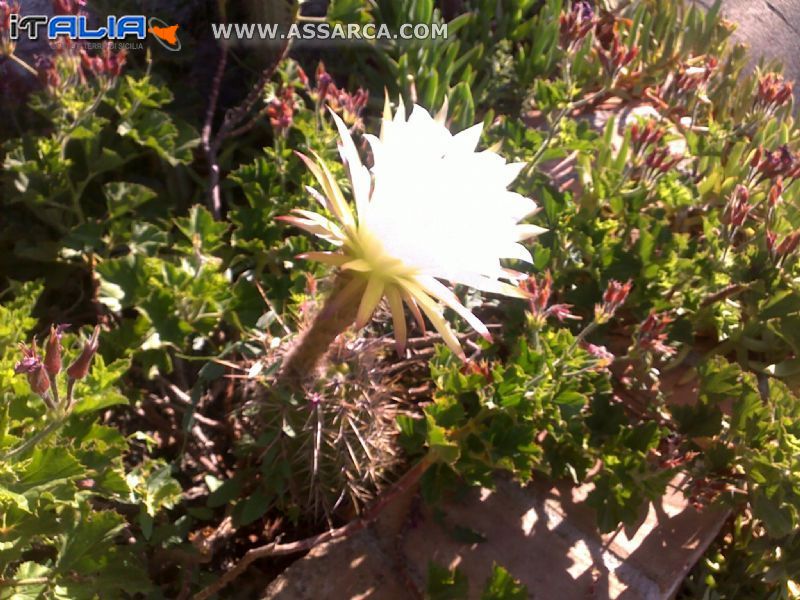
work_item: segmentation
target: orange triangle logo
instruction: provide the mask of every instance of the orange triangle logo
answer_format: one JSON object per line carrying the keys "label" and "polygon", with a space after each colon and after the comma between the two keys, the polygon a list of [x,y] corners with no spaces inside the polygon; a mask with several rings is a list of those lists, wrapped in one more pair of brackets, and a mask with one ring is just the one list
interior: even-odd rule
{"label": "orange triangle logo", "polygon": [[175,45],[178,43],[177,36],[177,31],[180,25],[175,25],[167,27],[162,27],[154,26],[150,27],[148,31],[162,40],[171,45]]}

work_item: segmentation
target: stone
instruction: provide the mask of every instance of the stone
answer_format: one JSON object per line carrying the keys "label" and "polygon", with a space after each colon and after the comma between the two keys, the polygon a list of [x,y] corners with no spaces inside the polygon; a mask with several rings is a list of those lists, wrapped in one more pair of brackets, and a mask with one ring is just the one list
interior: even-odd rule
{"label": "stone", "polygon": [[[470,598],[478,598],[495,562],[501,565],[528,587],[530,593],[540,598],[654,600],[672,598],[686,575],[718,533],[728,514],[724,509],[710,508],[700,511],[690,506],[679,490],[683,476],[678,475],[663,499],[646,507],[638,524],[603,536],[597,532],[594,511],[584,504],[592,484],[575,487],[569,484],[538,481],[526,487],[498,477],[496,490],[474,489],[461,502],[449,501],[436,512],[427,506],[402,526],[405,501],[390,509],[386,521],[349,538],[322,545],[289,568],[270,585],[264,599],[293,600],[367,598],[391,600],[412,597],[424,591],[428,564],[432,561],[442,566],[461,568],[470,579]],[[451,534],[455,527],[467,528],[485,539],[475,543],[461,542]]]}
{"label": "stone", "polygon": [[[756,65],[762,58],[778,60],[784,64],[787,77],[795,82],[800,81],[800,10],[800,0],[723,0],[722,13],[725,18],[737,24],[737,28],[733,35],[734,40],[745,43],[751,48],[751,67]],[[707,8],[713,5],[713,0],[699,0],[700,4]]]}

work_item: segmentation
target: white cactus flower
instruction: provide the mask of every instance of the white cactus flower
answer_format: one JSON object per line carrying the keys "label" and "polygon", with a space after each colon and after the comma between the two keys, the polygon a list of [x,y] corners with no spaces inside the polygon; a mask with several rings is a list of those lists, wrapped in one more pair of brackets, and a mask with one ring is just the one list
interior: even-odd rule
{"label": "white cactus flower", "polygon": [[398,349],[402,354],[407,336],[404,303],[423,327],[423,312],[449,347],[463,359],[464,355],[457,338],[443,316],[444,307],[450,307],[484,337],[490,339],[487,327],[472,314],[442,281],[509,296],[526,297],[518,287],[500,280],[515,281],[524,277],[501,266],[501,259],[532,260],[529,251],[519,243],[544,231],[537,226],[519,223],[536,209],[534,201],[507,189],[523,168],[525,163],[508,163],[493,150],[475,151],[482,131],[481,123],[453,136],[445,125],[447,105],[435,118],[418,105],[407,119],[402,100],[393,118],[387,101],[380,138],[366,134],[375,158],[371,170],[363,164],[345,124],[332,112],[340,137],[339,151],[349,176],[356,208],[355,215],[326,165],[316,155],[317,163],[300,154],[322,187],[322,193],[308,187],[309,192],[335,218],[335,222],[315,212],[299,210],[284,219],[339,247],[337,252],[311,252],[301,256],[357,273],[348,287],[354,302],[361,293],[356,326],[365,327],[384,296],[391,310]]}

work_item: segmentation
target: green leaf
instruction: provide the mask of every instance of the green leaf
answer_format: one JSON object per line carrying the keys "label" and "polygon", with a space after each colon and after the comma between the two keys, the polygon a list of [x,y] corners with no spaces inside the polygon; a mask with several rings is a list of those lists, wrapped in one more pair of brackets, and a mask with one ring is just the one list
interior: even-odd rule
{"label": "green leaf", "polygon": [[150,516],[154,516],[161,508],[172,508],[180,499],[182,493],[182,489],[180,485],[172,476],[172,467],[168,464],[164,464],[152,470],[146,477],[143,496],[147,512]]}
{"label": "green leaf", "polygon": [[6,507],[10,505],[14,506],[19,509],[29,513],[30,511],[28,501],[26,497],[0,486],[0,506]]}
{"label": "green leaf", "polygon": [[239,517],[236,521],[236,526],[246,526],[258,520],[267,512],[271,505],[271,499],[264,491],[259,489],[236,507],[241,508],[241,512],[237,511],[237,516]]}
{"label": "green leaf", "polygon": [[427,592],[426,597],[430,600],[462,600],[468,596],[468,581],[466,575],[458,568],[451,570],[431,562],[428,567],[427,588]]}
{"label": "green leaf", "polygon": [[696,404],[698,405],[672,406],[670,409],[674,418],[678,422],[679,428],[679,432],[689,437],[708,437],[716,435],[721,431],[722,423],[722,413],[718,407],[705,404]]}
{"label": "green leaf", "polygon": [[487,538],[481,533],[469,527],[461,525],[455,525],[450,532],[451,537],[458,543],[471,545],[485,542]]}
{"label": "green leaf", "polygon": [[137,183],[133,183],[118,181],[108,183],[103,186],[103,190],[106,200],[108,212],[108,219],[114,219],[127,215],[132,218],[136,209],[156,197],[156,192],[146,186]]}
{"label": "green leaf", "polygon": [[85,470],[78,460],[67,450],[63,448],[36,448],[31,459],[24,470],[18,482],[13,486],[18,493],[26,493],[34,489],[42,490],[53,486],[65,480],[83,475]]}
{"label": "green leaf", "polygon": [[114,537],[125,525],[125,521],[119,514],[109,511],[94,511],[87,514],[74,513],[74,519],[64,532],[64,542],[56,564],[56,569],[62,573],[67,573],[73,569],[80,569],[80,565],[85,561],[92,563],[105,555],[114,542]]}
{"label": "green leaf", "polygon": [[777,294],[768,301],[760,310],[760,318],[765,320],[777,317],[780,317],[799,312],[800,310],[800,293],[793,291],[785,291]]}
{"label": "green leaf", "polygon": [[457,444],[448,439],[446,430],[442,427],[436,424],[434,417],[430,414],[426,414],[427,432],[427,441],[431,452],[436,460],[449,464],[455,463],[458,459],[460,454],[460,450]]}
{"label": "green leaf", "polygon": [[756,518],[761,520],[766,528],[769,535],[774,538],[780,538],[789,534],[794,530],[796,525],[792,518],[792,513],[789,507],[784,505],[775,498],[768,498],[762,489],[756,489],[751,495],[753,513]]}
{"label": "green leaf", "polygon": [[204,207],[200,205],[196,205],[191,208],[189,216],[185,218],[179,218],[174,221],[178,228],[192,243],[207,252],[215,251],[222,243],[224,234],[228,228],[227,224],[223,222],[215,221],[210,212]]}
{"label": "green leaf", "polygon": [[207,504],[210,508],[214,508],[222,506],[229,503],[238,497],[243,486],[242,481],[238,478],[235,477],[225,481],[208,497]]}
{"label": "green leaf", "polygon": [[[0,588],[0,599],[5,600],[38,600],[45,597],[44,594],[47,583],[14,587],[4,587]],[[50,569],[44,566],[34,562],[24,562],[16,569],[13,578],[19,580],[35,580],[50,576]]]}
{"label": "green leaf", "polygon": [[527,600],[529,596],[527,587],[515,580],[507,570],[496,564],[494,564],[491,576],[487,581],[481,596],[481,600]]}

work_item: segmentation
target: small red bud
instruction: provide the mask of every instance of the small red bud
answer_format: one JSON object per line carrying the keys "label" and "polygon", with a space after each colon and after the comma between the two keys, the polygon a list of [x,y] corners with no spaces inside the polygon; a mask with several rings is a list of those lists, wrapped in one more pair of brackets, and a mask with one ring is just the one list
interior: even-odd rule
{"label": "small red bud", "polygon": [[298,66],[297,69],[297,74],[299,79],[303,85],[304,87],[308,87],[309,80],[307,75],[302,67]]}
{"label": "small red bud", "polygon": [[776,234],[772,231],[766,231],[766,242],[767,248],[770,253],[773,253],[775,248]]}
{"label": "small red bud", "polygon": [[757,168],[760,164],[763,153],[763,146],[759,146],[756,150],[751,160],[750,165],[753,168]]}
{"label": "small red bud", "polygon": [[95,326],[93,333],[89,340],[85,344],[83,350],[79,356],[67,370],[67,375],[72,379],[76,380],[85,378],[88,373],[94,356],[99,346],[98,338],[100,330],[100,326]]}
{"label": "small red bud", "polygon": [[62,359],[61,336],[64,325],[54,326],[51,327],[50,335],[46,344],[45,349],[44,367],[48,374],[52,376],[58,375],[62,368]]}

